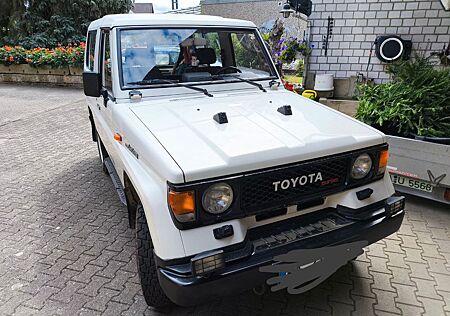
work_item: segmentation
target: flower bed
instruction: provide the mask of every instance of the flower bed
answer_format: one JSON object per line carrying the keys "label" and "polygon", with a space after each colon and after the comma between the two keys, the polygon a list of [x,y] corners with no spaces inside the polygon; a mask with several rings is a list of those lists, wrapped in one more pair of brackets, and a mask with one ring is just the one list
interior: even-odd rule
{"label": "flower bed", "polygon": [[59,46],[53,49],[43,48],[26,49],[20,46],[6,46],[0,47],[0,82],[15,82],[38,83],[64,85],[73,85],[80,86],[82,82],[82,69],[84,57],[84,51],[85,43],[79,45]]}
{"label": "flower bed", "polygon": [[65,47],[61,46],[52,49],[46,48],[34,48],[28,50],[20,46],[10,47],[12,46],[6,46],[0,47],[0,64],[7,66],[15,64],[26,64],[37,67],[42,66],[49,66],[54,68],[70,66],[75,67],[82,67],[84,58],[84,52],[85,44],[80,42],[80,45],[70,45]]}

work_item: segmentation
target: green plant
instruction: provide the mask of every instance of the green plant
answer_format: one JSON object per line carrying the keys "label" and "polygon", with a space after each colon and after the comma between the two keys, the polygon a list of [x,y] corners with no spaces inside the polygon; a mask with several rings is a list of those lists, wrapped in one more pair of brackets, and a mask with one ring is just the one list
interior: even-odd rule
{"label": "green plant", "polygon": [[303,77],[304,71],[304,60],[302,59],[300,60],[298,60],[295,71],[296,75],[300,77]]}
{"label": "green plant", "polygon": [[309,46],[306,41],[302,41],[297,38],[290,37],[287,39],[280,39],[278,46],[279,50],[276,54],[277,54],[280,61],[284,63],[290,63],[296,58],[296,54],[299,53],[304,56],[308,56],[311,52],[311,48]]}
{"label": "green plant", "polygon": [[69,45],[65,47],[59,46],[53,49],[39,47],[28,50],[20,46],[10,47],[12,46],[6,46],[0,47],[0,64],[8,65],[17,64],[28,64],[32,66],[37,66],[46,65],[52,67],[75,66],[79,67],[83,65],[85,43],[81,41],[80,45]]}
{"label": "green plant", "polygon": [[359,105],[356,117],[366,123],[387,133],[407,137],[412,135],[442,137],[450,137],[450,69],[435,69],[426,57],[416,56],[414,60],[392,64],[387,67],[387,72],[392,75],[393,81],[377,85],[358,85]]}
{"label": "green plant", "polygon": [[132,0],[2,0],[0,6],[0,45],[19,45],[26,48],[43,47],[57,47],[58,44],[66,45],[77,43],[84,41],[87,28],[90,22],[107,14],[120,13],[125,13],[129,11],[132,5]]}

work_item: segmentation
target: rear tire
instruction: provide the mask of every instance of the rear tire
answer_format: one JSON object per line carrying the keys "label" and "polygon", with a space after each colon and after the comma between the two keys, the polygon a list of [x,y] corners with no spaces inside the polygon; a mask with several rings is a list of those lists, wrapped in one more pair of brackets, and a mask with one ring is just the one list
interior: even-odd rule
{"label": "rear tire", "polygon": [[153,253],[154,248],[148,226],[143,207],[139,204],[136,211],[136,229],[137,251],[137,260],[139,276],[145,300],[148,305],[154,307],[164,307],[172,304],[164,292],[159,283],[156,269],[156,265]]}
{"label": "rear tire", "polygon": [[102,165],[102,169],[105,174],[109,175],[109,172],[105,164],[105,158],[109,157],[108,156],[107,152],[97,132],[97,141],[98,154]]}

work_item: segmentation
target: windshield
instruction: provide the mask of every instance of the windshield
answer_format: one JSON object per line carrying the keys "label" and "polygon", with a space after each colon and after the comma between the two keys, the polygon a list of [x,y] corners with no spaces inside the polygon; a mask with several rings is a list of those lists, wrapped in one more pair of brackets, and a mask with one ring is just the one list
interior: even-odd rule
{"label": "windshield", "polygon": [[211,28],[191,29],[168,28],[164,29],[137,29],[120,31],[120,41],[122,80],[122,85],[129,88],[138,85],[168,84],[176,83],[234,79],[240,78],[245,79],[261,79],[275,76],[274,71],[263,48],[262,44],[254,30],[218,29]]}

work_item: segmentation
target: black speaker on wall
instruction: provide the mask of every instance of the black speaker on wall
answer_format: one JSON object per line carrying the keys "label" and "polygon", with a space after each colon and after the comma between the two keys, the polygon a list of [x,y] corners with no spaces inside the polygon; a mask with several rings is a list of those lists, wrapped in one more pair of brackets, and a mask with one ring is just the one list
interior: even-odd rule
{"label": "black speaker on wall", "polygon": [[410,58],[412,49],[412,42],[409,40],[403,40],[400,36],[394,35],[382,35],[377,37],[375,44],[376,48],[375,51],[378,58],[380,60],[387,63],[396,61],[400,59],[406,60]]}

